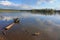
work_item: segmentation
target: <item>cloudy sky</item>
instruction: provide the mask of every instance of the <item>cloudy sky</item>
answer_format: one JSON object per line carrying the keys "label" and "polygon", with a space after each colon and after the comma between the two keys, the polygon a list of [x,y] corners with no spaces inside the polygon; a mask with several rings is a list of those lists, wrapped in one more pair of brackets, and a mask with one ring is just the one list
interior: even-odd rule
{"label": "cloudy sky", "polygon": [[56,9],[60,9],[60,0],[0,0],[0,8],[3,9],[45,9],[46,8],[51,9],[49,8]]}

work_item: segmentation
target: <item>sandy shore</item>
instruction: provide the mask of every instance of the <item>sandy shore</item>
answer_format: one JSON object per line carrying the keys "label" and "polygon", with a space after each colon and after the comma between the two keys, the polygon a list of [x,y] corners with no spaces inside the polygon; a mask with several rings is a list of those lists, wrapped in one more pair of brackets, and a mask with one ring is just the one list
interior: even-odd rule
{"label": "sandy shore", "polygon": [[30,25],[17,24],[15,24],[11,29],[6,31],[6,35],[3,35],[0,30],[0,40],[57,40],[55,39],[50,37],[47,33],[42,30],[41,30],[37,27],[32,25],[28,26]]}

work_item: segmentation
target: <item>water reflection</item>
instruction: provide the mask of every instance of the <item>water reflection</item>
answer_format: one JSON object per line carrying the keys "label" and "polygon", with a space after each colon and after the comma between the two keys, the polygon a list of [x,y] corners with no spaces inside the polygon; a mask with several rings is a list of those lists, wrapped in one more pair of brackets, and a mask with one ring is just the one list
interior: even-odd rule
{"label": "water reflection", "polygon": [[[48,34],[46,35],[42,35],[44,34],[40,35],[43,36],[41,35],[46,36],[48,35],[48,37],[52,38],[50,39],[47,38],[46,40],[59,40],[60,38],[60,30],[59,32],[60,28],[60,15],[57,14],[53,15],[49,15],[37,14],[38,13],[34,14],[33,14],[29,12],[21,12],[15,13],[17,12],[9,13],[2,13],[4,12],[0,13],[0,15],[3,17],[0,17],[0,26],[3,27],[11,23],[12,21],[13,23],[13,18],[17,18],[18,17],[20,19],[21,23],[20,25],[16,25],[20,27],[20,30],[19,28],[20,32],[22,27],[22,30],[28,29],[26,30],[31,31],[29,33],[34,33],[36,31],[40,32],[41,30],[45,32],[44,33]],[[40,40],[40,38],[40,37],[39,36],[38,40]],[[38,39],[33,39],[33,40],[37,40]],[[16,31],[15,29],[17,28],[14,29],[12,29]],[[44,38],[41,37],[41,38],[42,39]],[[18,31],[16,32],[17,34]],[[13,32],[12,31],[12,33],[13,33]],[[31,34],[29,34],[29,35],[30,35]]]}

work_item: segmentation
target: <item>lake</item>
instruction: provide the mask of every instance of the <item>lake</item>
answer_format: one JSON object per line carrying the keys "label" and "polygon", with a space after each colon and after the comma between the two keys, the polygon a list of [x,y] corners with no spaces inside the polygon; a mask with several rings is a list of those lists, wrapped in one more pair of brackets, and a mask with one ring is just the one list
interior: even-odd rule
{"label": "lake", "polygon": [[[20,23],[19,24],[15,24],[11,29],[6,31],[6,35],[3,35],[1,31],[0,32],[0,36],[1,34],[0,39],[3,40],[60,40],[60,14],[57,13],[53,14],[49,15],[51,14],[46,14],[42,13],[44,14],[40,13],[36,13],[26,12],[0,12],[0,30],[2,30],[2,28],[7,26],[8,25],[12,23],[14,18],[19,18],[20,19]],[[34,35],[35,32],[36,34],[39,33],[39,35]]]}

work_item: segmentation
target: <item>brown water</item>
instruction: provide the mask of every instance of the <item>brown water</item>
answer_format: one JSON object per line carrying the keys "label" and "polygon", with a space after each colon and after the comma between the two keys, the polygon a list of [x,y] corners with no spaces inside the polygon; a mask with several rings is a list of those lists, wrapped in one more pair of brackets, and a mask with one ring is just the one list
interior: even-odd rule
{"label": "brown water", "polygon": [[[25,12],[1,12],[0,15],[0,40],[60,40],[60,15],[58,14],[53,14],[49,15],[45,14],[47,15],[38,13],[33,14],[35,13]],[[6,31],[5,33],[7,34],[3,35],[2,31],[1,31],[3,27],[5,27],[11,23],[13,22],[13,18],[17,18],[17,16],[20,20],[20,23],[19,24],[15,24],[11,29]]]}

